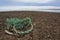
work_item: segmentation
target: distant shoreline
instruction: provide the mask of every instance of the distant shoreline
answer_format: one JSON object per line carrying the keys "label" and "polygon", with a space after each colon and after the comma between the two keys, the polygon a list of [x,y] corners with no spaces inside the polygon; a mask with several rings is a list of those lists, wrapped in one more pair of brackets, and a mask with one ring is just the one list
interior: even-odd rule
{"label": "distant shoreline", "polygon": [[35,13],[35,12],[38,13],[59,13],[60,15],[60,12],[52,12],[40,11],[3,11],[5,12],[0,12],[0,14],[3,13],[18,13],[23,12],[24,13],[28,12]]}
{"label": "distant shoreline", "polygon": [[1,12],[19,12],[23,11],[28,12],[49,12],[56,13],[60,13],[60,10],[33,10],[35,11],[30,10],[26,11],[28,10],[16,10],[18,11],[14,10],[8,11],[10,10],[6,11],[0,11]]}

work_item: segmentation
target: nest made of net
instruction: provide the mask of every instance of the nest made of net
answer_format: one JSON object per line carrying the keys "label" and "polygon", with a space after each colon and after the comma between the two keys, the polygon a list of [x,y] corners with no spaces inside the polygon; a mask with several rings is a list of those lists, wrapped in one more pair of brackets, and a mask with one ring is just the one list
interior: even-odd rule
{"label": "nest made of net", "polygon": [[6,19],[7,25],[5,32],[9,34],[15,35],[13,34],[17,35],[15,34],[22,35],[29,33],[33,30],[33,26],[32,23],[31,18],[27,17],[23,18],[8,18]]}

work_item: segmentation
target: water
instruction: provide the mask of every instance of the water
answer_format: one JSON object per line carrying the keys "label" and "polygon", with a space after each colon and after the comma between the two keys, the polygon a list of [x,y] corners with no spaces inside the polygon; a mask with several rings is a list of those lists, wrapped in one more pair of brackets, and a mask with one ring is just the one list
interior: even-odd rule
{"label": "water", "polygon": [[36,10],[38,11],[49,12],[55,12],[60,13],[60,10]]}

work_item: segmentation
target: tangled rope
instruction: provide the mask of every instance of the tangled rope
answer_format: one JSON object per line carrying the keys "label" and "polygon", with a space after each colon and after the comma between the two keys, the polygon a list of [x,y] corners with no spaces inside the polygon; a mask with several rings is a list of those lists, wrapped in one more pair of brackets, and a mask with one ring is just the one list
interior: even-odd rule
{"label": "tangled rope", "polygon": [[[33,25],[32,24],[31,18],[28,17],[22,19],[20,18],[20,19],[19,18],[11,18],[9,19],[8,18],[6,20],[7,21],[7,27],[5,31],[7,33],[12,35],[14,35],[14,32],[15,34],[22,35],[26,34],[26,33],[30,33],[33,30]],[[28,30],[25,30],[23,31],[24,28],[27,28]],[[13,32],[10,32],[11,29]],[[31,26],[30,29],[29,26]],[[29,28],[29,29],[28,28]]]}

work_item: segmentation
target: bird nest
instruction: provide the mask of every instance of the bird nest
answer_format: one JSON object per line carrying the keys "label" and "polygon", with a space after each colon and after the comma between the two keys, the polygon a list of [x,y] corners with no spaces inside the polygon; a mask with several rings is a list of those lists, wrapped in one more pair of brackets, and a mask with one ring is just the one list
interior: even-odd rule
{"label": "bird nest", "polygon": [[23,18],[22,19],[20,18],[8,18],[6,19],[7,25],[5,32],[8,34],[15,35],[23,35],[29,33],[33,30],[33,26],[32,23],[31,18],[27,17]]}

